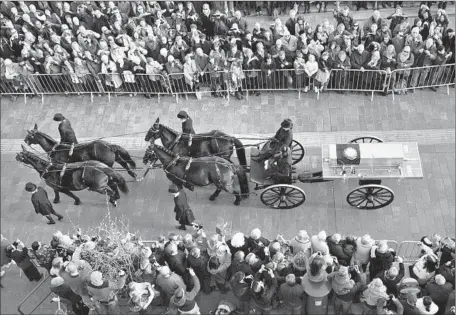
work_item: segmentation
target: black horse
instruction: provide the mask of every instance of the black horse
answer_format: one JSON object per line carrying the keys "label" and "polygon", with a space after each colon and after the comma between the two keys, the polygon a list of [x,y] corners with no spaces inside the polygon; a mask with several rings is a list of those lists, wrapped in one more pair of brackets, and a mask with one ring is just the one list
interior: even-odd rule
{"label": "black horse", "polygon": [[136,169],[136,164],[127,151],[119,145],[111,144],[105,141],[99,140],[92,141],[84,144],[79,144],[75,145],[71,153],[71,145],[65,144],[58,144],[58,142],[48,135],[38,130],[37,124],[35,124],[34,129],[28,130],[24,142],[30,145],[36,144],[40,145],[45,152],[48,152],[50,159],[65,163],[83,162],[84,161],[93,160],[101,162],[105,164],[109,167],[112,167],[115,162],[119,163],[122,167],[126,169],[129,175],[136,179],[137,175],[129,168]]}
{"label": "black horse", "polygon": [[[215,156],[202,157],[198,158],[182,157],[161,146],[151,144],[147,149],[143,159],[144,164],[154,161],[158,158],[161,162],[167,178],[180,188],[185,187],[193,192],[194,186],[198,186],[202,187],[213,184],[218,188],[210,197],[211,202],[215,199],[223,189],[224,190],[235,195],[235,205],[240,205],[241,197],[245,199],[249,197],[249,186],[246,173],[242,167],[234,165],[233,163],[223,158]],[[241,194],[233,188],[235,175],[238,178]]]}
{"label": "black horse", "polygon": [[74,204],[78,206],[81,202],[79,198],[71,192],[87,189],[103,194],[108,194],[110,201],[115,207],[117,203],[116,200],[120,199],[118,188],[124,193],[128,193],[128,187],[123,177],[118,173],[106,165],[98,161],[89,161],[74,163],[52,163],[39,157],[33,153],[27,151],[22,144],[23,151],[17,154],[16,160],[31,166],[36,170],[45,181],[47,185],[53,189],[55,193],[54,203],[58,203],[60,200],[59,192],[62,192],[75,200]]}
{"label": "black horse", "polygon": [[157,118],[156,121],[148,131],[145,137],[145,141],[160,139],[164,147],[182,156],[201,157],[214,156],[219,156],[230,161],[232,155],[235,147],[240,166],[246,167],[247,163],[244,146],[240,140],[227,134],[217,130],[215,130],[205,133],[192,135],[192,141],[190,147],[188,141],[181,141],[182,134],[160,123],[159,118]]}

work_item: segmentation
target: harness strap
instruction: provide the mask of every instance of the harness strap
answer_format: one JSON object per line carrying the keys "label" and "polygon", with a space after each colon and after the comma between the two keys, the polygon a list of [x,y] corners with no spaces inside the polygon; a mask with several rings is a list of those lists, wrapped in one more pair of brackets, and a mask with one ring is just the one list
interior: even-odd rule
{"label": "harness strap", "polygon": [[189,169],[191,165],[193,159],[194,158],[190,157],[185,167],[184,175],[183,178],[186,179],[187,173],[187,172]]}
{"label": "harness strap", "polygon": [[72,142],[71,147],[69,153],[69,157],[71,157],[72,156],[75,144],[73,143]]}
{"label": "harness strap", "polygon": [[52,148],[50,152],[50,153],[54,152],[56,148],[59,144],[57,142]]}
{"label": "harness strap", "polygon": [[180,140],[181,139],[183,134],[181,133],[180,132],[168,149],[169,150],[173,150],[173,149]]}
{"label": "harness strap", "polygon": [[[81,178],[84,185],[86,185],[85,178],[85,172],[86,168],[84,165],[83,170],[83,172]],[[83,164],[85,165],[88,163],[86,162]]]}
{"label": "harness strap", "polygon": [[170,167],[175,165],[178,160],[179,160],[180,156],[178,154],[168,165],[166,168],[166,170]]}
{"label": "harness strap", "polygon": [[61,183],[62,178],[65,172],[67,167],[67,163],[65,163],[60,173],[60,177],[59,182]]}
{"label": "harness strap", "polygon": [[192,134],[189,134],[189,138],[188,147],[191,147],[192,143]]}

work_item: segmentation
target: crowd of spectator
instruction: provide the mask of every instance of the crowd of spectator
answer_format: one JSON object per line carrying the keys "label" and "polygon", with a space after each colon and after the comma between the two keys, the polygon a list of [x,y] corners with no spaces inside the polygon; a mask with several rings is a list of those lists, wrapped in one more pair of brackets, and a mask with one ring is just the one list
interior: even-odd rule
{"label": "crowd of spectator", "polygon": [[[362,305],[362,314],[454,314],[455,262],[455,239],[434,234],[430,237],[422,237],[417,248],[420,258],[406,267],[402,258],[389,246],[387,241],[375,241],[368,235],[358,237],[338,234],[328,235],[323,231],[311,236],[303,229],[289,241],[279,234],[274,240],[267,240],[257,227],[247,235],[239,232],[229,236],[219,229],[212,235],[207,235],[200,226],[193,234],[162,236],[153,243],[145,244],[136,236],[129,234],[118,244],[113,244],[113,240],[95,235],[85,235],[79,229],[75,235],[69,236],[57,231],[48,245],[36,241],[28,248],[19,240],[9,244],[2,236],[2,269],[9,268],[13,261],[31,281],[40,280],[42,275],[36,266],[44,267],[52,278],[51,289],[75,314],[87,314],[93,308],[100,314],[121,314],[118,300],[121,291],[126,291],[132,311],[146,314],[155,307],[166,307],[169,314],[201,314],[195,297],[217,291],[224,293],[231,291],[232,295],[222,295],[218,308],[212,314],[358,314]],[[119,255],[119,246],[126,248],[138,247],[138,255],[132,264],[133,273],[115,269],[114,279],[87,263],[98,249],[106,249],[107,258]]]}
{"label": "crowd of spectator", "polygon": [[[299,5],[295,4],[284,24],[278,17],[267,30],[259,24],[249,25],[240,11],[235,11],[231,19],[206,3],[198,13],[191,2],[114,1],[104,2],[46,2],[2,1],[0,12],[1,29],[0,42],[2,89],[20,93],[30,88],[24,81],[28,79],[37,90],[60,92],[86,92],[102,90],[150,95],[161,92],[184,93],[197,93],[203,85],[209,86],[213,96],[226,96],[231,93],[241,100],[246,90],[256,94],[263,89],[295,89],[320,92],[329,84],[339,90],[396,90],[399,94],[410,88],[436,85],[443,80],[448,83],[454,81],[454,68],[428,67],[454,63],[455,33],[449,26],[449,19],[441,3],[434,12],[424,3],[418,8],[417,17],[405,17],[399,5],[390,16],[382,16],[377,9],[366,22],[355,21],[348,7],[336,3],[332,21],[327,19],[320,25],[311,25],[306,20],[306,16],[298,15]],[[414,67],[424,67],[417,70],[400,72],[388,81],[384,79],[395,69],[408,69]],[[330,69],[340,70],[330,77]],[[50,76],[30,77],[36,73]],[[62,73],[66,76],[51,76]]]}

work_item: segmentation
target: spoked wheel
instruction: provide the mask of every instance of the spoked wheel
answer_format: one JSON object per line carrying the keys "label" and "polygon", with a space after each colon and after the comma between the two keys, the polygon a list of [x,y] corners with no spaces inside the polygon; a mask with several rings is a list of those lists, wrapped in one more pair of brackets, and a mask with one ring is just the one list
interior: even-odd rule
{"label": "spoked wheel", "polygon": [[305,151],[303,146],[298,142],[294,140],[293,139],[291,147],[292,153],[292,164],[294,165],[300,162],[303,158],[305,154]]}
{"label": "spoked wheel", "polygon": [[349,141],[349,143],[381,143],[385,142],[381,139],[373,136],[364,136],[366,137],[361,137],[353,139],[354,140]]}
{"label": "spoked wheel", "polygon": [[394,199],[394,192],[386,186],[371,184],[357,187],[347,195],[347,201],[350,205],[359,209],[372,210],[382,208],[392,203]]}
{"label": "spoked wheel", "polygon": [[281,184],[273,185],[268,187],[262,192],[260,197],[262,202],[267,206],[272,208],[279,209],[291,209],[299,206],[303,204],[306,200],[306,196],[304,191],[298,187],[291,185]]}

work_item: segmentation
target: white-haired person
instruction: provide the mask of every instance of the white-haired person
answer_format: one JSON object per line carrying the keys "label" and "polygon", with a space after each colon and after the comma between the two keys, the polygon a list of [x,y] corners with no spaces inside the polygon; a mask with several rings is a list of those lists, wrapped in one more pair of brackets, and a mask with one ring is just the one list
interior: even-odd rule
{"label": "white-haired person", "polygon": [[371,248],[371,255],[369,269],[370,279],[374,278],[381,272],[386,271],[391,268],[395,258],[393,251],[388,248],[387,241],[380,241],[378,245]]}
{"label": "white-haired person", "polygon": [[254,252],[258,250],[259,250],[259,255],[261,259],[264,259],[264,254],[261,253],[264,252],[260,249],[262,249],[269,246],[270,242],[270,241],[263,237],[262,238],[262,233],[260,229],[256,228],[250,232],[250,236],[247,241],[248,243],[249,248],[249,252]]}
{"label": "white-haired person", "polygon": [[372,239],[370,235],[366,234],[361,237],[356,238],[356,249],[352,257],[352,263],[357,262],[361,267],[364,272],[366,271],[370,258],[370,253],[372,248],[375,244],[375,240]]}
{"label": "white-haired person", "polygon": [[439,310],[437,314],[442,315],[445,313],[444,311],[449,301],[451,292],[454,290],[452,284],[446,281],[445,277],[440,274],[435,276],[434,280],[432,280],[425,285],[424,289],[427,295],[431,297],[434,303],[438,306]]}
{"label": "white-haired person", "polygon": [[327,265],[331,265],[333,264],[333,260],[330,254],[328,245],[326,241],[327,240],[327,236],[326,232],[323,230],[316,235],[311,236],[311,240],[312,254],[319,252],[324,258]]}
{"label": "white-haired person", "polygon": [[147,309],[154,299],[155,297],[159,297],[160,293],[154,289],[154,285],[152,285],[148,282],[144,282],[140,283],[131,281],[128,286],[128,294],[130,298],[130,311],[137,312],[141,315],[147,314]]}
{"label": "white-haired person", "polygon": [[246,257],[249,253],[249,246],[248,239],[243,233],[239,232],[234,234],[232,238],[226,242],[226,243],[230,250],[232,254],[234,254],[238,251],[242,251],[245,255]]}
{"label": "white-haired person", "polygon": [[374,278],[363,292],[361,297],[361,301],[363,304],[364,309],[363,314],[366,315],[372,315],[376,314],[377,306],[379,300],[382,299],[388,300],[390,298],[386,292],[386,288],[383,284],[381,280],[377,278]]}

